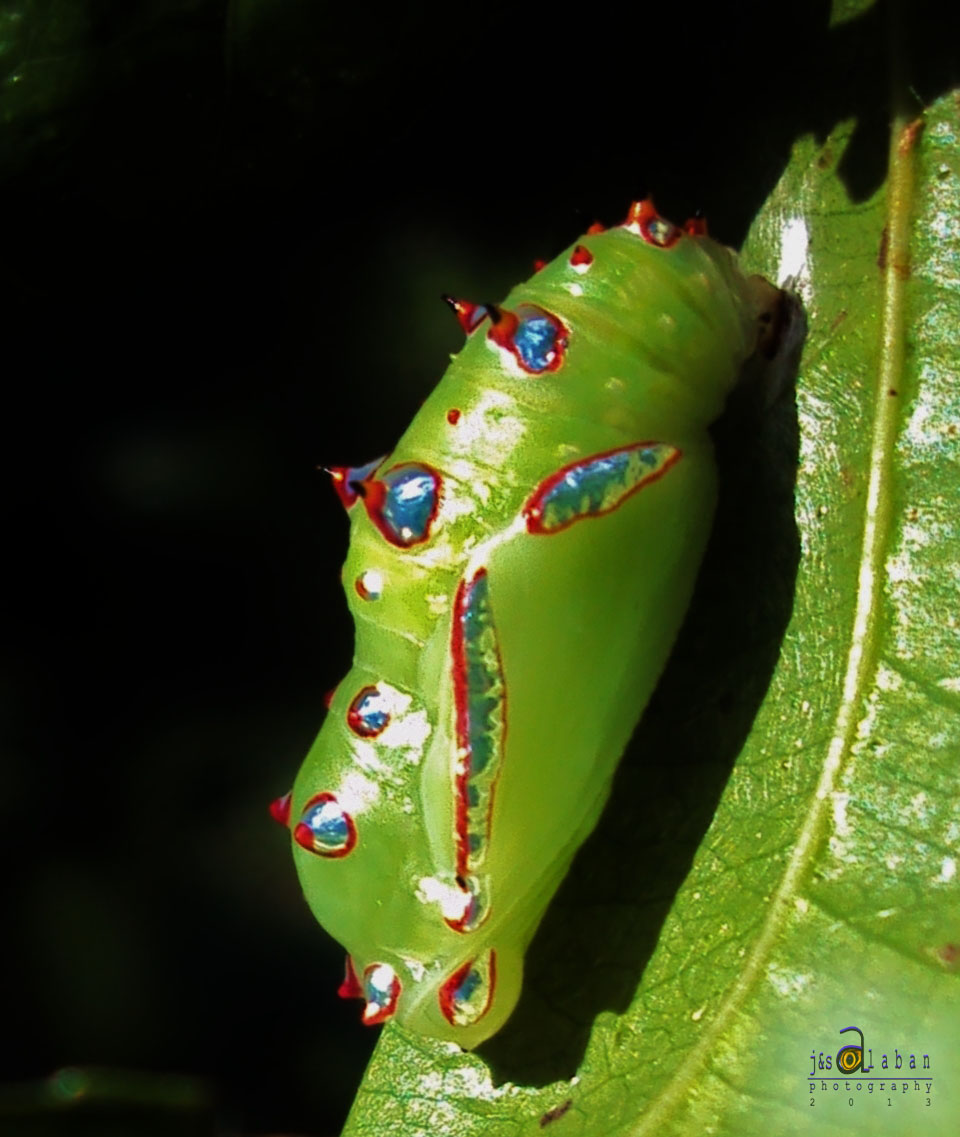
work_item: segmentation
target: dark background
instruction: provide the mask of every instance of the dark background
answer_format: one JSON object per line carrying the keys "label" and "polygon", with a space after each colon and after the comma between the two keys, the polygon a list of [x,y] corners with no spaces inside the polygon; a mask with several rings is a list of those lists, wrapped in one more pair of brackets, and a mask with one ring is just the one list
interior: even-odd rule
{"label": "dark background", "polygon": [[[461,340],[439,292],[494,300],[595,221],[619,222],[630,199],[652,191],[663,214],[679,221],[702,209],[717,237],[736,246],[785,165],[793,138],[856,113],[861,127],[842,169],[858,199],[881,182],[888,120],[885,12],[878,10],[829,33],[827,4],[726,4],[586,9],[576,22],[545,7],[416,3],[389,9],[276,1],[20,0],[0,12],[0,265],[6,476],[0,790],[4,861],[0,1129],[62,1131],[34,1081],[67,1064],[190,1074],[199,1112],[222,1132],[338,1132],[376,1037],[335,994],[343,954],[314,923],[301,898],[284,834],[268,821],[266,803],[287,788],[323,717],[322,697],[348,667],[352,634],[338,580],[348,524],[318,464],[360,463],[389,449]],[[927,101],[955,78],[938,5],[913,5],[900,48],[912,43],[917,96]]]}

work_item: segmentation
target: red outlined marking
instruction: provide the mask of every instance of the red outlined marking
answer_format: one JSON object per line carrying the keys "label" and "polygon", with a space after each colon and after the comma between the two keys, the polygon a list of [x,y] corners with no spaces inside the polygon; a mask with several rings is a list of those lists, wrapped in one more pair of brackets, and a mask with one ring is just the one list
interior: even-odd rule
{"label": "red outlined marking", "polygon": [[475,965],[476,960],[470,960],[459,968],[443,983],[438,992],[438,1000],[442,1014],[452,1026],[468,1026],[478,1021],[488,1012],[493,1000],[496,984],[496,951],[491,948],[486,983],[486,999],[482,1008],[474,1015],[470,1015],[470,1021],[466,1023],[457,1023],[458,1011],[456,1005],[456,992]]}
{"label": "red outlined marking", "polygon": [[[519,367],[528,374],[537,376],[558,370],[563,364],[570,337],[569,331],[559,317],[537,305],[524,304],[519,306],[515,312],[508,309],[488,306],[492,324],[487,334],[490,340],[513,355]],[[515,337],[523,322],[530,319],[547,319],[555,329],[555,336],[549,359],[542,368],[530,367],[524,360],[516,343]]]}
{"label": "red outlined marking", "polygon": [[[649,244],[662,248],[671,248],[684,235],[685,231],[660,217],[654,205],[652,198],[648,198],[631,203],[623,227],[638,235]],[[658,232],[662,227],[665,232]]]}
{"label": "red outlined marking", "polygon": [[591,455],[562,467],[542,482],[533,493],[523,509],[528,532],[539,535],[551,535],[560,532],[578,522],[604,516],[618,508],[634,494],[662,477],[683,455],[679,448],[657,469],[649,473],[628,489],[610,507],[598,511],[578,514],[559,524],[546,529],[542,521],[544,499],[570,472],[587,466],[594,462],[626,452],[665,445],[655,440],[648,440]]}
{"label": "red outlined marking", "polygon": [[354,734],[364,738],[374,738],[381,734],[390,723],[390,715],[388,711],[376,711],[375,713],[384,715],[384,721],[381,725],[372,726],[365,721],[360,707],[369,697],[380,697],[380,689],[372,685],[367,685],[360,690],[351,702],[347,712],[346,719],[348,727]]}
{"label": "red outlined marking", "polygon": [[[326,849],[316,848],[314,831],[303,821],[298,822],[293,831],[293,837],[297,844],[309,852],[330,859],[337,859],[347,856],[357,845],[357,829],[352,817],[345,810],[340,810],[347,828],[347,839],[343,846],[335,849]],[[314,805],[330,802],[338,804],[336,796],[328,792],[323,792],[310,798],[304,806],[301,817]]]}
{"label": "red outlined marking", "polygon": [[438,514],[442,498],[443,482],[440,474],[432,467],[425,463],[410,462],[400,464],[385,472],[382,477],[393,479],[393,475],[408,468],[428,474],[433,480],[433,495],[430,512],[425,522],[422,535],[413,535],[409,538],[403,538],[383,515],[383,510],[387,495],[387,486],[383,480],[373,479],[364,483],[365,489],[363,500],[368,516],[386,541],[396,547],[406,549],[428,541],[432,535],[433,526]]}
{"label": "red outlined marking", "polygon": [[370,1026],[377,1025],[386,1021],[395,1014],[402,988],[399,978],[393,970],[389,968],[392,975],[389,989],[382,1004],[369,998],[370,987],[367,979],[375,969],[387,966],[382,964],[374,963],[367,967],[364,972],[363,995],[368,999],[361,1016],[363,1024]]}
{"label": "red outlined marking", "polygon": [[[456,875],[465,879],[473,869],[469,846],[469,822],[468,788],[473,775],[471,737],[473,724],[471,720],[467,652],[464,631],[464,620],[470,609],[473,593],[479,582],[487,578],[487,567],[479,567],[471,579],[463,578],[458,585],[454,603],[451,636],[452,677],[454,686],[456,758],[455,797]],[[497,675],[501,689],[498,708],[500,717],[498,753],[490,759],[495,765],[487,793],[486,833],[488,841],[492,819],[496,782],[499,777],[507,733],[507,694],[495,627],[491,621],[496,655]],[[449,925],[460,931],[469,922],[470,910],[469,905],[461,918]]]}

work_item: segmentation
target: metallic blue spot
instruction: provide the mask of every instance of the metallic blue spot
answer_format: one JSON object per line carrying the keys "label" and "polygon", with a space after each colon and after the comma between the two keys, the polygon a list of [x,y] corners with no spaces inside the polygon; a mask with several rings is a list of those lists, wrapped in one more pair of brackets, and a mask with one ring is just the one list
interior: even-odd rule
{"label": "metallic blue spot", "polygon": [[431,521],[437,506],[437,479],[433,472],[420,466],[410,465],[385,474],[382,479],[386,491],[381,513],[384,522],[402,544],[409,544],[422,539],[427,535]]}
{"label": "metallic blue spot", "polygon": [[550,366],[555,354],[558,329],[553,321],[544,316],[535,316],[521,320],[513,336],[515,347],[523,363],[530,371],[537,372],[545,370]]}
{"label": "metallic blue spot", "polygon": [[482,979],[479,973],[476,969],[471,968],[457,987],[454,992],[454,999],[459,1003],[468,1003],[482,983]]}
{"label": "metallic blue spot", "polygon": [[390,721],[390,714],[383,706],[383,698],[377,687],[368,687],[363,689],[351,704],[348,713],[348,723],[354,732],[368,737],[380,734]]}
{"label": "metallic blue spot", "polygon": [[672,223],[661,218],[654,218],[646,224],[647,232],[652,242],[662,247],[666,246],[671,243],[677,233],[677,229]]}
{"label": "metallic blue spot", "polygon": [[306,809],[301,820],[312,832],[316,842],[325,849],[333,850],[345,847],[350,839],[350,828],[344,812],[335,801],[324,801],[315,804]]}
{"label": "metallic blue spot", "polygon": [[[601,507],[611,484],[619,482],[623,479],[630,461],[630,451],[622,451],[615,454],[588,462],[569,471],[544,497],[544,506],[561,502],[572,497],[577,500],[579,513],[594,513]],[[651,452],[643,451],[642,456]]]}

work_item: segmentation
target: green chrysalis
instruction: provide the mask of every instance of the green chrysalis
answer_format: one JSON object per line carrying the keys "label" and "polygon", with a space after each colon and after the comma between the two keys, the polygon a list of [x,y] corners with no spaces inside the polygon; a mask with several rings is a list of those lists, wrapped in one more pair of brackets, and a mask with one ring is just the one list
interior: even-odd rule
{"label": "green chrysalis", "polygon": [[390,456],[362,468],[333,470],[335,485],[350,514],[351,538],[343,579],[356,630],[355,658],[291,792],[273,810],[291,828],[297,869],[312,912],[350,954],[342,994],[363,997],[365,1023],[395,1018],[412,1029],[471,1048],[500,1029],[520,993],[524,952],[575,851],[598,821],[616,764],[666,661],[690,598],[716,504],[715,468],[708,429],[759,343],[781,293],[764,281],[743,276],[731,251],[709,239],[700,223],[672,226],[646,201],[633,204],[624,223],[607,231],[598,226],[495,306],[451,302],[469,338]]}

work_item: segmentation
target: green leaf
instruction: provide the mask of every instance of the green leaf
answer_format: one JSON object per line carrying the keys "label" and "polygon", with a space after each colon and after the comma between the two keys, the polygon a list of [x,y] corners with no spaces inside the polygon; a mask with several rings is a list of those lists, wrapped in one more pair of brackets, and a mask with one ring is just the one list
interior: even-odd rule
{"label": "green leaf", "polygon": [[[958,95],[944,97],[914,123],[895,122],[888,184],[864,203],[851,200],[837,171],[855,125],[840,126],[822,146],[807,138],[796,145],[788,170],[749,235],[746,263],[774,279],[795,276],[810,325],[796,391],[801,449],[794,496],[800,554],[792,612],[770,686],[626,1011],[596,1014],[577,1077],[538,1085],[501,1084],[483,1058],[386,1028],[346,1128],[349,1137],[391,1134],[630,1137],[690,1134],[897,1133],[954,1134],[960,1111],[960,716],[957,483],[960,476],[960,163]],[[833,1070],[810,1083],[811,1053],[833,1056],[856,1037],[838,1032],[853,1024],[863,1032],[875,1069],[844,1081]],[[581,890],[564,919],[580,926],[592,923],[596,897]],[[898,1053],[903,1064],[929,1056],[929,1070],[895,1069]],[[602,968],[602,944],[582,969]]]}

